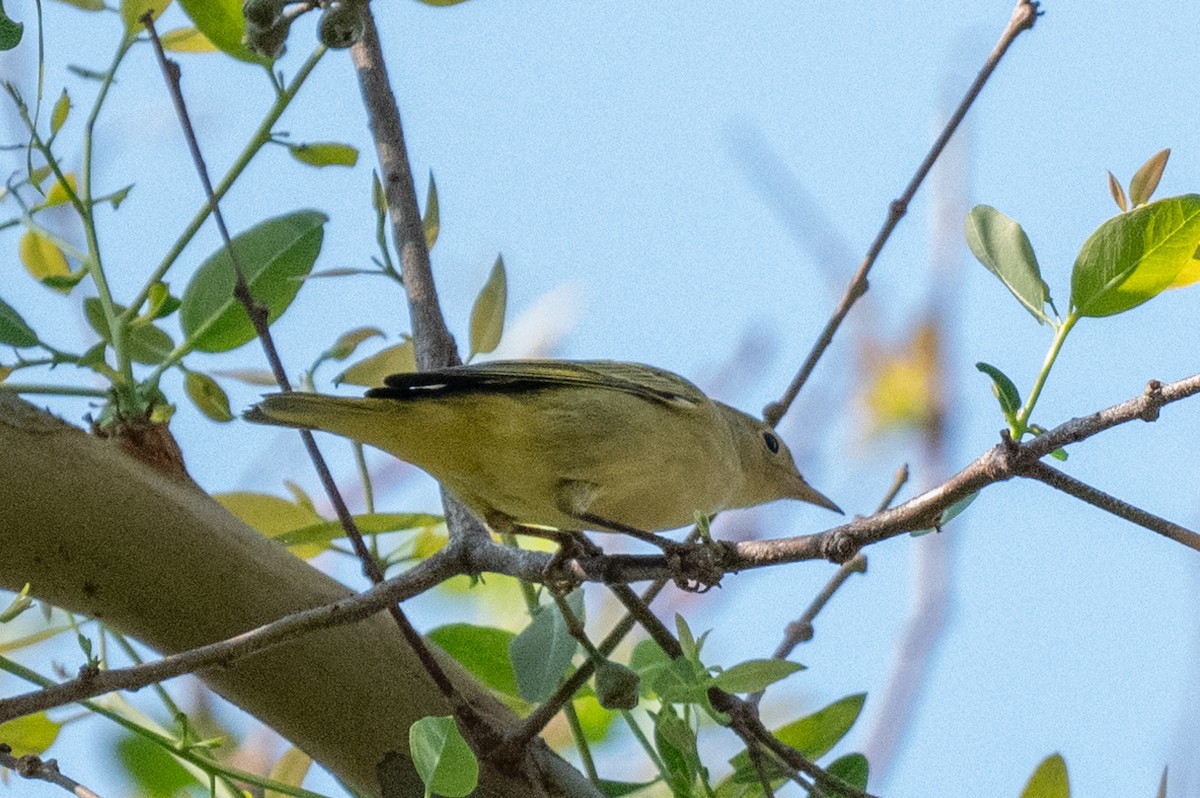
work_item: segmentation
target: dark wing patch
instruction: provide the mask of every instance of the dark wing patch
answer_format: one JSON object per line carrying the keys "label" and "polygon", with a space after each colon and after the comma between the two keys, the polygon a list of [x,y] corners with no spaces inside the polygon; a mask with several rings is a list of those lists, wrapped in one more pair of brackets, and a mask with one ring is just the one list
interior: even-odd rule
{"label": "dark wing patch", "polygon": [[370,389],[366,395],[372,398],[413,399],[425,396],[462,394],[482,391],[517,394],[574,386],[621,391],[653,401],[669,404],[701,404],[706,398],[694,384],[675,374],[641,364],[610,361],[522,360],[518,361],[501,361],[422,372],[397,374],[385,377],[385,387]]}

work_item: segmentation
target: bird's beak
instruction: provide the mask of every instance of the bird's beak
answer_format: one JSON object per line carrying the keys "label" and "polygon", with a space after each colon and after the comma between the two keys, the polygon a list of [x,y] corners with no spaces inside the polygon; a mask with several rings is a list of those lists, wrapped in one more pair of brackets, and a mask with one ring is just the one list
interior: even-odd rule
{"label": "bird's beak", "polygon": [[844,514],[840,507],[827,497],[808,484],[802,477],[798,477],[791,497],[834,511],[839,514]]}

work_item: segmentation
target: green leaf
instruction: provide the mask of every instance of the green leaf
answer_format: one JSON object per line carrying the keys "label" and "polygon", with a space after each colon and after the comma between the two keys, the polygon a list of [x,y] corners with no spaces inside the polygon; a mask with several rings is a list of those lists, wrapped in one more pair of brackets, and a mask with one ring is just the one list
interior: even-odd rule
{"label": "green leaf", "polygon": [[383,218],[387,211],[386,195],[376,172],[372,170],[372,207],[380,218]]}
{"label": "green leaf", "polygon": [[1071,305],[1079,316],[1103,317],[1126,311],[1152,298],[1170,286],[1193,258],[1200,243],[1200,195],[1191,194],[1157,201],[1106,221],[1084,243],[1073,267]]}
{"label": "green leaf", "polygon": [[333,379],[335,385],[347,384],[365,387],[373,387],[382,385],[385,377],[399,373],[410,373],[416,371],[415,354],[412,341],[407,340],[399,344],[388,347],[348,368]]}
{"label": "green leaf", "polygon": [[865,691],[855,695],[847,696],[812,714],[779,729],[774,735],[813,761],[827,754],[851,729],[863,708],[866,697]]}
{"label": "green leaf", "polygon": [[0,51],[6,51],[15,48],[19,43],[23,34],[23,23],[16,22],[7,16],[3,9],[3,3],[0,1]]}
{"label": "green leaf", "polygon": [[715,686],[726,692],[735,694],[754,693],[762,690],[772,683],[779,681],[804,668],[801,664],[780,659],[756,659],[739,663],[716,675],[713,680]]}
{"label": "green leaf", "polygon": [[[869,774],[868,760],[862,753],[851,753],[837,759],[825,769],[828,774],[840,779],[860,791],[866,791]],[[818,788],[813,793],[813,798],[838,798],[846,794],[841,791],[825,791]]]}
{"label": "green leaf", "polygon": [[376,337],[385,337],[384,332],[378,328],[365,326],[353,329],[342,334],[328,350],[322,355],[322,359],[344,360],[353,354],[361,343]]}
{"label": "green leaf", "polygon": [[1147,203],[1157,187],[1170,155],[1170,148],[1159,151],[1137,170],[1130,182],[1129,191],[1129,199],[1132,207],[1136,208]]}
{"label": "green leaf", "polygon": [[245,31],[245,21],[242,10],[243,0],[180,0],[180,5],[199,31],[214,45],[224,52],[242,61],[261,64],[271,64],[272,60],[250,50],[243,42]]}
{"label": "green leaf", "polygon": [[132,39],[138,37],[145,29],[141,17],[147,12],[151,13],[153,19],[157,19],[170,3],[171,0],[120,0],[120,11],[125,28],[126,38]]}
{"label": "green leaf", "polygon": [[602,779],[596,780],[595,785],[601,794],[609,798],[623,798],[658,783],[659,779],[646,782],[624,782]]}
{"label": "green leaf", "polygon": [[503,329],[507,291],[505,270],[502,257],[498,256],[488,279],[475,301],[470,318],[470,352],[467,359],[470,360],[477,354],[491,353],[498,346]]}
{"label": "green leaf", "polygon": [[676,633],[682,652],[684,658],[695,662],[699,662],[699,649],[694,636],[686,620],[680,613],[676,613],[675,617]]}
{"label": "green leaf", "polygon": [[338,166],[352,167],[356,165],[359,153],[357,149],[349,145],[332,142],[320,142],[308,144],[296,144],[288,145],[289,152],[295,159],[305,164],[317,167]]}
{"label": "green leaf", "polygon": [[169,293],[169,286],[163,282],[157,282],[151,286],[147,293],[147,308],[141,316],[150,319],[159,319],[168,316],[180,307],[181,301]]}
{"label": "green leaf", "polygon": [[959,515],[969,507],[978,496],[978,490],[951,504],[941,512],[932,527],[910,531],[910,537],[920,537],[935,531],[940,532],[948,522]]}
{"label": "green leaf", "polygon": [[1120,211],[1125,212],[1129,210],[1129,207],[1125,192],[1120,183],[1110,170],[1108,173],[1108,183],[1110,192]]}
{"label": "green leaf", "polygon": [[660,674],[671,667],[672,660],[657,643],[650,639],[645,639],[636,644],[630,658],[630,666],[641,678],[641,689],[642,695],[649,697],[653,695],[653,686]]}
{"label": "green leaf", "polygon": [[[776,738],[799,751],[801,755],[811,760],[819,759],[847,734],[857,720],[866,698],[866,694],[854,694],[846,697],[808,716],[783,726],[774,732]],[[742,751],[729,761],[734,768],[733,780],[743,783],[757,781],[758,775],[746,752]],[[783,774],[768,767],[768,771],[773,777]]]}
{"label": "green leaf", "polygon": [[[328,217],[321,212],[308,210],[277,217],[261,223],[234,238],[233,248],[255,301],[267,307],[269,323],[278,318],[290,304],[317,259],[323,239],[323,226]],[[255,331],[242,305],[233,295],[235,276],[228,250],[222,247],[201,265],[184,292],[180,309],[180,323],[192,348],[208,352],[222,352],[232,350],[254,339]]]}
{"label": "green leaf", "polygon": [[472,750],[462,736],[452,716],[440,717],[425,717],[415,722],[409,730],[409,744],[414,766],[428,791],[447,798],[463,798],[473,792],[478,783],[478,763]]}
{"label": "green leaf", "polygon": [[103,11],[106,7],[104,0],[60,0],[58,1],[85,11]]}
{"label": "green leaf", "polygon": [[51,115],[51,131],[52,135],[57,133],[61,128],[67,119],[71,106],[70,99],[67,90],[64,88],[61,95],[54,105]]}
{"label": "green leaf", "polygon": [[976,368],[991,378],[993,383],[992,387],[993,392],[1000,404],[1003,413],[1010,424],[1014,423],[1021,406],[1021,398],[1018,390],[1010,378],[997,368],[984,362],[976,362]]}
{"label": "green leaf", "polygon": [[136,785],[135,794],[143,798],[173,798],[197,782],[184,766],[161,745],[144,737],[132,733],[121,738],[117,745],[117,753],[123,771]]}
{"label": "green leaf", "polygon": [[36,334],[16,311],[4,301],[0,299],[0,343],[17,348],[23,348],[36,346],[39,340]]}
{"label": "green leaf", "polygon": [[[568,668],[579,644],[571,635],[561,614],[555,606],[547,606],[537,610],[528,626],[510,641],[509,654],[516,676],[519,695],[527,701],[538,702],[548,699],[554,692]],[[582,613],[582,592],[576,589],[567,598],[579,617]]]}
{"label": "green leaf", "polygon": [[666,703],[676,703],[707,704],[707,691],[712,685],[712,676],[698,662],[683,657],[669,661],[668,666],[655,672],[651,686],[653,694]]}
{"label": "green leaf", "polygon": [[464,623],[456,623],[439,627],[428,632],[427,636],[455,659],[489,688],[513,697],[519,697],[517,680],[509,654],[509,647],[515,635],[507,630]]}
{"label": "green leaf", "polygon": [[666,768],[670,786],[675,796],[693,796],[692,788],[701,767],[696,746],[696,733],[686,721],[681,718],[670,705],[665,705],[655,717],[654,737],[655,745]]}
{"label": "green leaf", "polygon": [[228,395],[213,378],[200,372],[188,371],[185,380],[185,390],[190,399],[203,414],[212,420],[219,422],[228,422],[233,420],[233,416],[230,410]]}
{"label": "green leaf", "polygon": [[11,753],[18,757],[30,754],[41,756],[56,739],[63,724],[53,721],[43,711],[0,724],[0,740],[11,747]]}
{"label": "green leaf", "polygon": [[423,227],[427,250],[432,250],[440,230],[440,211],[436,183],[431,170],[423,221]]}
{"label": "green leaf", "polygon": [[[174,349],[174,344],[170,336],[164,331],[152,324],[147,323],[129,326],[126,331],[124,341],[129,358],[135,362],[150,365],[156,365],[163,362]],[[103,306],[98,298],[91,297],[84,300],[84,309],[85,317],[89,324],[105,343],[112,345],[111,331],[104,313]],[[114,313],[121,314],[125,309],[119,305],[114,305]]]}
{"label": "green leaf", "polygon": [[1065,762],[1060,754],[1056,753],[1049,756],[1038,765],[1021,794],[1021,798],[1069,798],[1070,794],[1068,776]]}
{"label": "green leaf", "polygon": [[1027,235],[1018,223],[996,209],[986,205],[978,205],[968,213],[966,221],[966,238],[971,251],[985,267],[999,278],[1025,308],[1041,323],[1050,322],[1045,310],[1050,291],[1041,276],[1037,260]]}
{"label": "green leaf", "polygon": [[[353,516],[360,532],[366,535],[381,534],[411,530],[422,530],[442,524],[444,519],[440,516],[421,513],[367,513]],[[290,547],[303,545],[322,544],[344,537],[346,532],[338,520],[324,520],[302,527],[291,529],[273,537]]]}

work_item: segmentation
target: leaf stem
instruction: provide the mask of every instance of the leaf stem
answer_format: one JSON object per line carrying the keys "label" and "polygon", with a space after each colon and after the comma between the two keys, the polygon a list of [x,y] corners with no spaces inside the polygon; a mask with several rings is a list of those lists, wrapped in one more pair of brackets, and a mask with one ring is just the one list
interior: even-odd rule
{"label": "leaf stem", "polygon": [[1080,317],[1075,309],[1072,309],[1056,329],[1055,337],[1047,354],[1032,390],[1016,417],[1013,432],[1014,439],[1019,441],[1029,429],[1029,420],[1048,377],[1050,371],[1063,345],[1067,336]]}
{"label": "leaf stem", "polygon": [[[130,37],[125,37],[114,56],[112,63],[104,75],[100,88],[85,124],[82,148],[82,160],[79,187],[79,196],[76,200],[76,206],[82,218],[89,256],[84,263],[97,288],[97,293],[110,334],[121,382],[130,393],[126,397],[132,405],[134,380],[131,360],[125,341],[125,336],[128,320],[117,313],[114,301],[103,268],[94,220],[91,191],[93,155],[94,129],[107,94],[115,78],[116,71],[135,40]],[[70,186],[64,182],[64,188],[70,193]]]}

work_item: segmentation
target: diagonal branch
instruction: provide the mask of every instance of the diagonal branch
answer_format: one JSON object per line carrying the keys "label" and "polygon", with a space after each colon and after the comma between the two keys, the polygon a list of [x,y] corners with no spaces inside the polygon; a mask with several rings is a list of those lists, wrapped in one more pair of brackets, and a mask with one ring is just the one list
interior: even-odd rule
{"label": "diagonal branch", "polygon": [[1158,533],[1193,550],[1200,551],[1200,534],[1141,509],[1084,483],[1044,463],[1038,461],[1028,466],[1022,475],[1038,480],[1116,516]]}
{"label": "diagonal branch", "polygon": [[1032,28],[1039,13],[1039,3],[1028,0],[1018,0],[1006,28],[981,69],[899,198],[890,203],[886,218],[833,314],[826,324],[806,359],[781,399],[768,405],[764,412],[766,422],[776,424],[785,415],[831,342],[836,332],[852,307],[868,288],[867,277],[884,246],[899,222],[903,218],[912,199],[1010,46],[1021,33]]}

